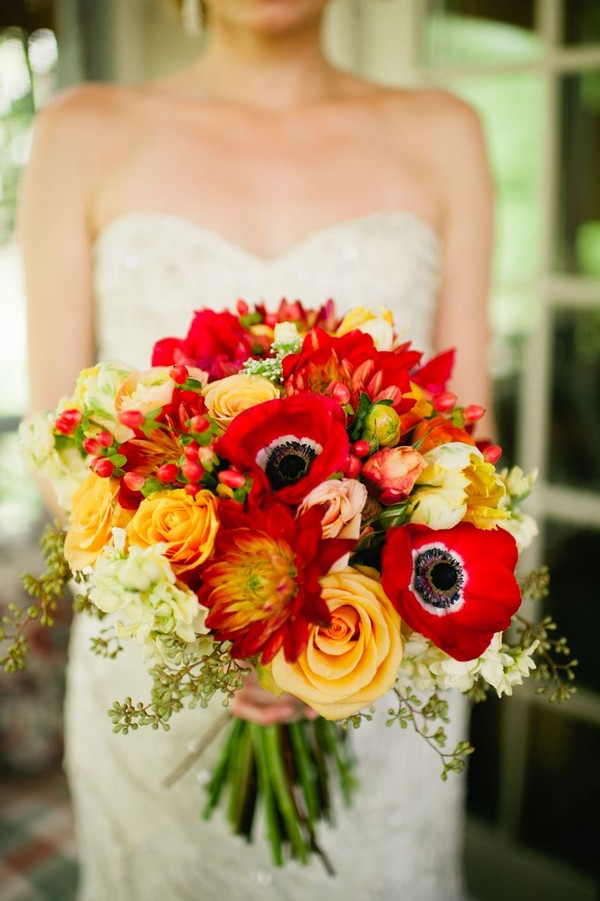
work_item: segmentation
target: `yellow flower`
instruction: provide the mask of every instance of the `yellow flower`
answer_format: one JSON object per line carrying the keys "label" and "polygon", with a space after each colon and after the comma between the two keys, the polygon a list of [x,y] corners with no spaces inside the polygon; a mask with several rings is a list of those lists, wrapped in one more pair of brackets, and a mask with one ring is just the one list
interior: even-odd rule
{"label": "yellow flower", "polygon": [[124,527],[131,516],[130,511],[123,510],[117,503],[119,484],[116,480],[103,478],[91,473],[73,495],[70,526],[66,536],[64,551],[66,559],[71,569],[76,572],[94,564],[103,550],[111,542],[111,528],[116,527]]}
{"label": "yellow flower", "polygon": [[277,387],[269,380],[259,375],[249,375],[238,373],[211,383],[204,388],[203,392],[208,410],[212,417],[223,427],[227,427],[237,414],[258,404],[281,397]]}
{"label": "yellow flower", "polygon": [[337,330],[336,335],[341,336],[355,329],[371,335],[378,350],[391,350],[394,340],[393,317],[390,311],[381,306],[373,307],[360,306],[348,311]]}
{"label": "yellow flower", "polygon": [[492,464],[485,461],[482,454],[473,448],[470,455],[470,465],[463,471],[468,480],[466,488],[466,503],[467,507],[464,520],[472,523],[480,529],[493,529],[503,521],[510,518],[510,512],[500,506],[502,501],[506,494],[506,486]]}
{"label": "yellow flower", "polygon": [[127,538],[130,544],[139,547],[147,547],[159,544],[163,545],[163,553],[170,563],[174,572],[178,574],[194,568],[211,556],[219,524],[216,498],[207,490],[199,491],[193,498],[182,489],[156,492],[142,502],[127,527]]}
{"label": "yellow flower", "polygon": [[347,568],[340,572],[328,574],[321,578],[322,595],[332,615],[330,627],[311,626],[307,648],[294,663],[287,663],[283,650],[279,652],[266,670],[278,690],[292,693],[327,719],[342,719],[367,707],[393,687],[403,652],[400,617],[385,594],[374,570]]}

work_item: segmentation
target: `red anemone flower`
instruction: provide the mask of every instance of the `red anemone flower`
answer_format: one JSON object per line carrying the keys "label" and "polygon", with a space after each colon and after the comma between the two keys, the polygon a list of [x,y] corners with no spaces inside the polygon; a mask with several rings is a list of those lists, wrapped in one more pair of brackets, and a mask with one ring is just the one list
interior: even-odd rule
{"label": "red anemone flower", "polygon": [[211,609],[205,622],[219,640],[232,641],[231,653],[233,657],[247,658],[260,654],[262,663],[267,665],[282,647],[288,662],[294,662],[307,645],[310,625],[318,624],[327,627],[331,621],[329,609],[321,594],[320,578],[327,573],[335,561],[355,545],[352,539],[322,539],[321,512],[316,506],[295,520],[289,508],[272,500],[266,508],[260,509],[251,505],[246,513],[234,502],[221,503],[224,520],[238,527],[220,529],[216,540],[214,557],[201,571],[203,585],[198,594],[200,603]]}
{"label": "red anemone flower", "polygon": [[266,480],[281,501],[291,504],[299,503],[310,490],[343,468],[349,449],[349,442],[345,426],[345,416],[339,405],[323,396],[306,394],[267,401],[238,414],[215,446],[215,452],[242,471],[249,471],[262,481]]}
{"label": "red anemone flower", "polygon": [[514,573],[517,560],[517,548],[513,537],[505,530],[482,531],[469,523],[461,523],[449,530],[433,530],[423,525],[409,524],[389,531],[382,557],[382,582],[385,592],[409,627],[422,634],[455,659],[465,661],[479,657],[489,645],[494,634],[509,627],[513,616],[521,603],[521,594]]}

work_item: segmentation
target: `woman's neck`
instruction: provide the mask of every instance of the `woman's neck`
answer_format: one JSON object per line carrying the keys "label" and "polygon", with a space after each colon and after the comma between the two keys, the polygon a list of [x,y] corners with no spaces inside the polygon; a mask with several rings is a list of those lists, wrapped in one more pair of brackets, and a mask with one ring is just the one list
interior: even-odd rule
{"label": "woman's neck", "polygon": [[335,92],[338,74],[322,55],[318,23],[313,22],[284,35],[272,35],[231,27],[224,23],[215,22],[208,32],[204,52],[189,71],[204,94],[213,98],[237,102],[271,111],[285,110],[332,96]]}

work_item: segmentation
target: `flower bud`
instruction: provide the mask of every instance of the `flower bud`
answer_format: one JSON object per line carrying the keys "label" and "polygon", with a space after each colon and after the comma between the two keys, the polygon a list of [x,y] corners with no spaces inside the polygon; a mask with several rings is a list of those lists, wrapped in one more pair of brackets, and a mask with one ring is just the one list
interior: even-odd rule
{"label": "flower bud", "polygon": [[485,408],[475,404],[471,404],[464,408],[463,413],[465,422],[470,423],[475,422],[482,418],[485,413]]}
{"label": "flower bud", "polygon": [[453,409],[457,400],[457,396],[452,392],[443,392],[433,398],[433,403],[434,409],[438,412],[447,412]]}
{"label": "flower bud", "polygon": [[111,460],[106,457],[96,457],[90,467],[95,474],[102,478],[108,478],[112,476],[114,469],[114,465]]}
{"label": "flower bud", "polygon": [[131,409],[129,410],[123,410],[118,413],[118,420],[122,425],[135,430],[139,430],[142,426],[144,422],[144,415],[138,410]]}
{"label": "flower bud", "polygon": [[160,481],[169,483],[175,481],[179,474],[179,470],[178,466],[172,463],[168,463],[158,467],[156,474]]}
{"label": "flower bud", "polygon": [[381,503],[388,505],[397,503],[409,494],[417,478],[425,467],[425,460],[412,446],[401,446],[403,447],[385,448],[373,454],[365,464],[362,472],[364,480],[374,488]]}
{"label": "flower bud", "polygon": [[123,477],[123,481],[130,491],[140,491],[144,485],[146,479],[141,473],[134,471],[127,471]]}
{"label": "flower bud", "polygon": [[236,489],[242,487],[245,483],[245,476],[236,470],[228,469],[221,471],[218,475],[218,480],[223,484],[235,490]]}
{"label": "flower bud", "polygon": [[361,460],[356,456],[349,454],[344,467],[343,472],[346,477],[352,479],[357,479],[363,467]]}
{"label": "flower bud", "polygon": [[346,405],[350,399],[350,392],[348,388],[345,384],[338,382],[333,382],[330,386],[328,393],[332,398],[334,400],[342,406]]}
{"label": "flower bud", "polygon": [[389,447],[394,445],[398,442],[400,435],[400,419],[397,413],[391,406],[383,404],[373,404],[365,417],[362,438],[370,442],[376,442],[383,447]]}
{"label": "flower bud", "polygon": [[189,372],[186,366],[180,365],[175,365],[171,367],[170,374],[171,379],[177,384],[180,385],[184,384],[187,380],[189,376]]}
{"label": "flower bud", "polygon": [[76,428],[82,420],[82,414],[80,410],[74,408],[72,409],[65,410],[55,419],[54,428],[60,433],[66,435],[71,434]]}

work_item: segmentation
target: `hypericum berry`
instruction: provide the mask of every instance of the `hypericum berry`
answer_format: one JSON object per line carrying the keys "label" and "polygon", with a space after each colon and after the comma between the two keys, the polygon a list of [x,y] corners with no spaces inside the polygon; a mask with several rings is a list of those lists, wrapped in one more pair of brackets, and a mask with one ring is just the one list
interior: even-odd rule
{"label": "hypericum berry", "polygon": [[489,463],[494,464],[499,460],[502,455],[502,448],[497,445],[489,445],[484,448],[482,452],[485,460]]}
{"label": "hypericum berry", "polygon": [[245,484],[245,476],[236,470],[228,469],[221,471],[218,475],[218,479],[221,483],[234,490],[241,487]]}
{"label": "hypericum berry", "polygon": [[194,496],[199,492],[200,486],[196,483],[192,483],[190,482],[184,486],[184,489],[187,494]]}
{"label": "hypericum berry", "polygon": [[356,456],[352,454],[349,454],[343,469],[343,472],[346,477],[351,479],[356,478],[360,474],[363,465],[360,459]]}
{"label": "hypericum berry", "polygon": [[114,442],[114,438],[112,434],[106,430],[102,430],[97,433],[95,437],[98,442],[102,447],[107,448],[111,447]]}
{"label": "hypericum berry", "polygon": [[185,383],[189,376],[189,372],[186,366],[182,365],[173,365],[170,371],[170,376],[173,381],[177,384],[181,385]]}
{"label": "hypericum berry", "polygon": [[111,460],[106,457],[96,457],[90,467],[95,474],[103,478],[108,478],[112,476],[114,469],[114,465]]}
{"label": "hypericum berry", "polygon": [[57,418],[54,424],[54,428],[59,432],[66,435],[71,434],[76,428],[82,420],[82,414],[80,410],[74,408],[72,409],[64,410]]}
{"label": "hypericum berry", "polygon": [[204,473],[203,467],[198,463],[187,459],[181,466],[181,471],[187,480],[192,483],[197,482]]}
{"label": "hypericum berry", "polygon": [[355,442],[352,446],[352,450],[354,454],[358,457],[363,457],[367,456],[370,451],[371,447],[369,441],[364,439],[360,439]]}
{"label": "hypericum berry", "polygon": [[118,421],[123,425],[134,430],[138,430],[143,426],[144,420],[144,416],[139,410],[123,410],[118,413]]}
{"label": "hypericum berry", "polygon": [[168,463],[158,467],[156,474],[160,481],[169,483],[175,481],[179,474],[179,469],[177,465],[172,463]]}
{"label": "hypericum berry", "polygon": [[134,471],[127,471],[123,477],[123,481],[128,488],[133,491],[140,491],[144,486],[146,479],[141,473]]}
{"label": "hypericum berry", "polygon": [[457,396],[452,392],[444,392],[433,398],[433,403],[434,409],[438,412],[446,412],[452,410],[456,404]]}
{"label": "hypericum berry", "polygon": [[93,438],[85,438],[82,442],[82,446],[85,452],[88,454],[96,456],[102,454],[102,447],[98,441]]}
{"label": "hypericum berry", "polygon": [[187,461],[198,462],[199,448],[197,444],[193,443],[184,447],[184,455]]}
{"label": "hypericum berry", "polygon": [[464,418],[467,423],[471,423],[476,421],[482,418],[485,413],[485,409],[479,405],[473,404],[464,408],[463,412]]}
{"label": "hypericum berry", "polygon": [[244,316],[248,314],[249,310],[249,306],[247,302],[242,299],[238,299],[236,306],[237,311],[239,316]]}
{"label": "hypericum berry", "polygon": [[190,429],[197,434],[201,434],[205,431],[210,427],[210,423],[209,419],[205,416],[201,415],[196,415],[190,419],[189,424]]}

